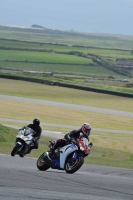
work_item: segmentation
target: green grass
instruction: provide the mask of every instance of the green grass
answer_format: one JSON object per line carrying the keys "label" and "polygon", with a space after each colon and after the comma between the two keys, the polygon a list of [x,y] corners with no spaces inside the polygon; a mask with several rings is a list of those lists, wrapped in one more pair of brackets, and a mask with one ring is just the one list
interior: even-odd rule
{"label": "green grass", "polygon": [[6,128],[8,127],[2,126],[0,123],[0,142],[13,142],[14,140],[14,135],[17,134],[17,131],[11,128]]}
{"label": "green grass", "polygon": [[[96,144],[93,142],[94,144],[93,149],[92,147],[90,155],[86,158],[85,159],[85,163],[92,164],[100,165],[111,166],[127,168],[133,168],[133,157],[132,153],[120,150],[115,150],[111,148],[104,148],[100,147]],[[14,146],[14,144],[15,138],[17,134],[17,130],[15,129],[5,127],[1,125],[0,126],[0,153],[6,154],[10,154]],[[27,154],[28,157],[34,157],[38,158],[43,152],[48,150],[48,148],[49,140],[53,140],[53,138],[46,137],[42,136],[40,140],[39,149],[37,150],[32,150],[31,154]],[[117,140],[116,143],[118,142]]]}
{"label": "green grass", "polygon": [[60,63],[80,64],[86,64],[93,63],[91,59],[78,57],[76,56],[57,54],[53,53],[39,52],[20,51],[8,50],[0,50],[0,59],[1,61],[5,60],[18,61],[28,61],[37,62]]}
{"label": "green grass", "polygon": [[51,106],[42,105],[29,103],[21,102],[6,100],[1,100],[1,107],[0,105],[1,111],[1,117],[6,119],[7,118],[9,119],[30,120],[35,116],[39,116],[39,117],[42,122],[58,124],[62,124],[73,125],[78,126],[87,120],[92,126],[92,127],[99,128],[115,129],[122,130],[127,130],[132,131],[133,127],[132,118],[118,116],[105,114],[89,112],[90,111],[80,111],[68,108],[63,108]]}
{"label": "green grass", "polygon": [[133,102],[132,98],[129,98],[111,95],[97,93],[95,92],[84,91],[75,89],[59,87],[57,86],[50,86],[34,83],[22,81],[4,79],[0,78],[0,93],[9,95],[26,97],[53,101],[70,103],[75,104],[91,106],[103,108],[107,108],[109,109],[126,111],[133,112]]}
{"label": "green grass", "polygon": [[132,168],[133,170],[133,154],[131,153],[118,150],[116,150],[109,148],[100,148],[96,146],[93,146],[92,150],[91,148],[91,153],[89,157],[87,158],[86,163],[89,164],[93,164],[107,166],[119,167],[126,168]]}
{"label": "green grass", "polygon": [[[74,65],[69,64],[71,65],[64,64],[66,65],[60,64],[54,64],[37,63],[33,63],[11,62],[0,62],[0,67],[9,68],[11,69],[10,71],[10,74],[12,71],[11,71],[13,69],[20,70],[29,70],[34,71],[34,70],[38,71],[49,72],[53,72],[68,73],[69,76],[72,73],[76,75],[84,75],[84,77],[82,77],[83,80],[85,76],[90,76],[89,77],[93,75],[100,76],[108,76],[110,73],[110,76],[118,76],[118,74],[112,71],[101,66],[97,66]],[[9,71],[5,70],[3,71],[7,72]],[[61,77],[61,73],[59,76]]]}
{"label": "green grass", "polygon": [[103,48],[86,48],[80,47],[66,46],[62,46],[55,44],[57,45],[52,44],[34,43],[30,43],[18,41],[2,40],[0,40],[0,46],[16,48],[26,48],[30,50],[30,49],[39,50],[39,49],[52,50],[60,52],[68,52],[73,51],[82,52],[87,54],[88,53],[96,55],[108,57],[115,58],[128,58],[128,59],[133,57],[130,50],[119,50]]}

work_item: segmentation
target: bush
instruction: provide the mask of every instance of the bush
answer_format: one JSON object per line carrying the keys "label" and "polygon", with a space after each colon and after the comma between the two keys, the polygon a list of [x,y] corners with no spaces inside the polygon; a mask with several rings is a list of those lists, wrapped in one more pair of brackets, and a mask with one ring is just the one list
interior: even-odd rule
{"label": "bush", "polygon": [[131,83],[129,83],[125,84],[125,87],[132,88],[133,86],[133,82]]}

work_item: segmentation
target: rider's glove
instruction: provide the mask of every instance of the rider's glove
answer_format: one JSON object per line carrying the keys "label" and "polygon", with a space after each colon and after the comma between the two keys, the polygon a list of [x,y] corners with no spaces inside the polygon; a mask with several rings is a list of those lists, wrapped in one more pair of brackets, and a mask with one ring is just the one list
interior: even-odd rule
{"label": "rider's glove", "polygon": [[71,142],[75,144],[77,143],[75,139],[71,138],[73,139],[70,139]]}
{"label": "rider's glove", "polygon": [[69,141],[71,140],[69,139],[71,139],[69,135],[67,135],[69,134],[65,135],[65,139]]}

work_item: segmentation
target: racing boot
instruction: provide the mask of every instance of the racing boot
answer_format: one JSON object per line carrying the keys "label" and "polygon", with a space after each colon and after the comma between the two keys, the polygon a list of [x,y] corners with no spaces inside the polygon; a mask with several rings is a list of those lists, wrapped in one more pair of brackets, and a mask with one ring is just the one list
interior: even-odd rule
{"label": "racing boot", "polygon": [[61,146],[62,139],[58,139],[54,144],[50,150],[50,155],[51,159],[55,158],[55,150],[59,147]]}

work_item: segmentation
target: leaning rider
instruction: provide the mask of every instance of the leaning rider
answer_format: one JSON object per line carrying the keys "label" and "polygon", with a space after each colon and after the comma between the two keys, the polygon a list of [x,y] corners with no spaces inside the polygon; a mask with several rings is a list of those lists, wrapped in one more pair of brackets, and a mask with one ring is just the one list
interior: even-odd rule
{"label": "leaning rider", "polygon": [[[55,144],[54,144],[52,149],[51,150],[50,156],[52,157],[54,154],[54,152],[57,148],[62,147],[70,143],[71,140],[73,140],[77,141],[78,138],[83,137],[87,138],[89,142],[89,137],[91,129],[92,129],[90,125],[91,124],[85,123],[77,130],[74,130],[69,133],[66,134],[63,139],[59,139],[55,141]],[[92,143],[90,143],[89,146],[92,146]]]}
{"label": "leaning rider", "polygon": [[34,137],[33,142],[34,142],[34,146],[31,146],[28,152],[29,154],[32,148],[33,149],[38,149],[39,143],[39,138],[40,140],[42,130],[40,126],[40,120],[37,118],[36,117],[33,121],[33,123],[26,126],[34,130],[35,131],[35,135],[32,137]]}

